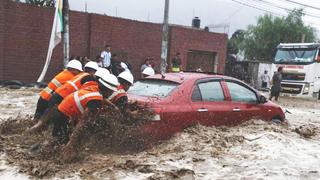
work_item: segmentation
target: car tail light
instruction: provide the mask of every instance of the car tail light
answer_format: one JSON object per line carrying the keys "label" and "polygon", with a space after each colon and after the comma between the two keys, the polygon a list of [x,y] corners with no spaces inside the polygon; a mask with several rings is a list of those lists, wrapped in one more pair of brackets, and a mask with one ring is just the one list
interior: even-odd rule
{"label": "car tail light", "polygon": [[161,108],[152,108],[153,112],[154,112],[154,116],[152,118],[153,121],[160,121],[161,119],[161,114],[160,116],[161,112]]}

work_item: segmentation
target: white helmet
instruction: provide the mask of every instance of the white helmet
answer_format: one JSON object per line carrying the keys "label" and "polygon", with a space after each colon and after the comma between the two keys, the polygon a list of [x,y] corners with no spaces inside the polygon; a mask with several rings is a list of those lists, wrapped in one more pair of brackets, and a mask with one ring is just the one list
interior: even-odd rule
{"label": "white helmet", "polygon": [[76,70],[83,71],[81,62],[75,59],[74,59],[70,61],[69,61],[66,67],[69,68],[78,69]]}
{"label": "white helmet", "polygon": [[128,64],[126,64],[123,62],[121,62],[120,65],[123,69],[128,70],[129,69],[127,65]]}
{"label": "white helmet", "polygon": [[99,67],[97,63],[93,61],[89,61],[89,62],[85,64],[84,68],[87,68],[85,67],[93,69],[97,71]]}
{"label": "white helmet", "polygon": [[155,74],[155,72],[153,68],[151,67],[147,67],[143,70],[142,74],[150,76]]}
{"label": "white helmet", "polygon": [[113,91],[117,91],[117,87],[120,85],[118,81],[117,77],[112,74],[108,74],[106,75],[105,75],[99,79],[99,82],[104,86],[109,89]]}
{"label": "white helmet", "polygon": [[118,78],[121,78],[128,82],[132,85],[134,81],[134,78],[132,74],[128,71],[125,71],[121,73],[118,75]]}
{"label": "white helmet", "polygon": [[101,78],[106,75],[110,74],[109,70],[108,70],[104,68],[97,68],[99,69],[95,72],[95,76],[99,77],[100,78]]}

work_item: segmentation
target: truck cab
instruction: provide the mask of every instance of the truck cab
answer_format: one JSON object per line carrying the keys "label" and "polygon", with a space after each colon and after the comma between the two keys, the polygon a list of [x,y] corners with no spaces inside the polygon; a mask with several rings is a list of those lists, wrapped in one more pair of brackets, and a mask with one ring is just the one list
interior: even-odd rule
{"label": "truck cab", "polygon": [[320,84],[320,56],[319,51],[320,47],[320,43],[288,43],[282,44],[282,43],[277,46],[277,50],[274,58],[274,62],[272,66],[273,72],[279,67],[283,67],[283,72],[282,77],[283,79],[281,84],[282,88],[281,93],[285,96],[289,96],[308,97],[310,98],[319,96]]}

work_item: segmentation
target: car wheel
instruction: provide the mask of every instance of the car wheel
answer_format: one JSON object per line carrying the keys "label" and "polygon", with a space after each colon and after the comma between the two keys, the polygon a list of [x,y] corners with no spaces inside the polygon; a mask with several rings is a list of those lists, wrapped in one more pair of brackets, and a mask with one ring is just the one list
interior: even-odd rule
{"label": "car wheel", "polygon": [[280,124],[284,121],[283,120],[277,116],[271,119],[273,120],[271,120],[273,123]]}

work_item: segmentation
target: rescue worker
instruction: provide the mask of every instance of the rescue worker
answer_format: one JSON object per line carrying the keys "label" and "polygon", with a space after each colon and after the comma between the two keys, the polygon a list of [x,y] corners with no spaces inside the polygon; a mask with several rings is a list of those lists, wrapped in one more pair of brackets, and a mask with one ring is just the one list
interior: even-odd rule
{"label": "rescue worker", "polygon": [[179,51],[172,60],[171,65],[171,71],[174,72],[180,72],[182,69],[180,54]]}
{"label": "rescue worker", "polygon": [[[91,118],[95,117],[98,113],[102,106],[104,99],[110,96],[113,92],[117,91],[117,88],[119,85],[118,79],[112,74],[107,75],[102,77],[97,81],[99,81],[98,85],[92,85],[68,95],[59,105],[58,107],[54,109],[54,117],[50,118],[53,120],[54,126],[52,133],[53,137],[62,143],[68,142],[63,149],[63,154],[65,158],[72,157],[71,153],[72,154],[79,141],[82,134],[86,131]],[[68,141],[68,124],[75,123],[76,125],[70,137],[70,141]]]}
{"label": "rescue worker", "polygon": [[[44,116],[50,112],[55,105],[59,105],[64,98],[70,94],[82,88],[84,88],[93,85],[97,85],[97,80],[94,76],[94,75],[99,68],[97,63],[92,61],[89,61],[84,67],[84,72],[81,73],[75,76],[69,81],[68,81],[62,86],[56,89],[56,90],[53,94],[51,99],[49,101],[47,109],[45,111],[43,116]],[[28,131],[31,132],[37,131],[43,128],[48,124],[40,121],[46,121],[47,120],[39,120],[39,122],[29,129]],[[43,117],[46,118],[48,117]]]}
{"label": "rescue worker", "polygon": [[115,105],[116,105],[119,110],[123,113],[125,113],[127,112],[128,104],[128,100],[127,93],[126,93],[133,84],[134,80],[134,79],[133,75],[129,72],[128,71],[124,71],[118,75],[118,80],[120,84],[117,88],[117,91],[112,94],[108,99],[111,102]]}
{"label": "rescue worker", "polygon": [[153,68],[152,67],[148,67],[144,69],[142,73],[143,78],[150,76],[155,74],[155,72]]}
{"label": "rescue worker", "polygon": [[48,104],[48,109],[51,109],[54,105],[59,104],[60,104],[63,99],[64,98],[70,94],[84,87],[96,84],[96,80],[94,76],[94,75],[98,69],[99,68],[97,63],[93,61],[90,61],[84,65],[84,72],[81,73],[74,77],[69,81],[68,81],[62,86],[56,89],[56,90]]}
{"label": "rescue worker", "polygon": [[40,96],[38,101],[37,104],[36,113],[35,111],[34,119],[37,120],[43,115],[48,106],[48,103],[51,98],[54,91],[58,88],[62,86],[66,82],[71,79],[82,71],[82,66],[80,61],[76,60],[72,60],[67,64],[67,68],[54,77],[49,83],[47,87],[45,88],[40,92]]}

